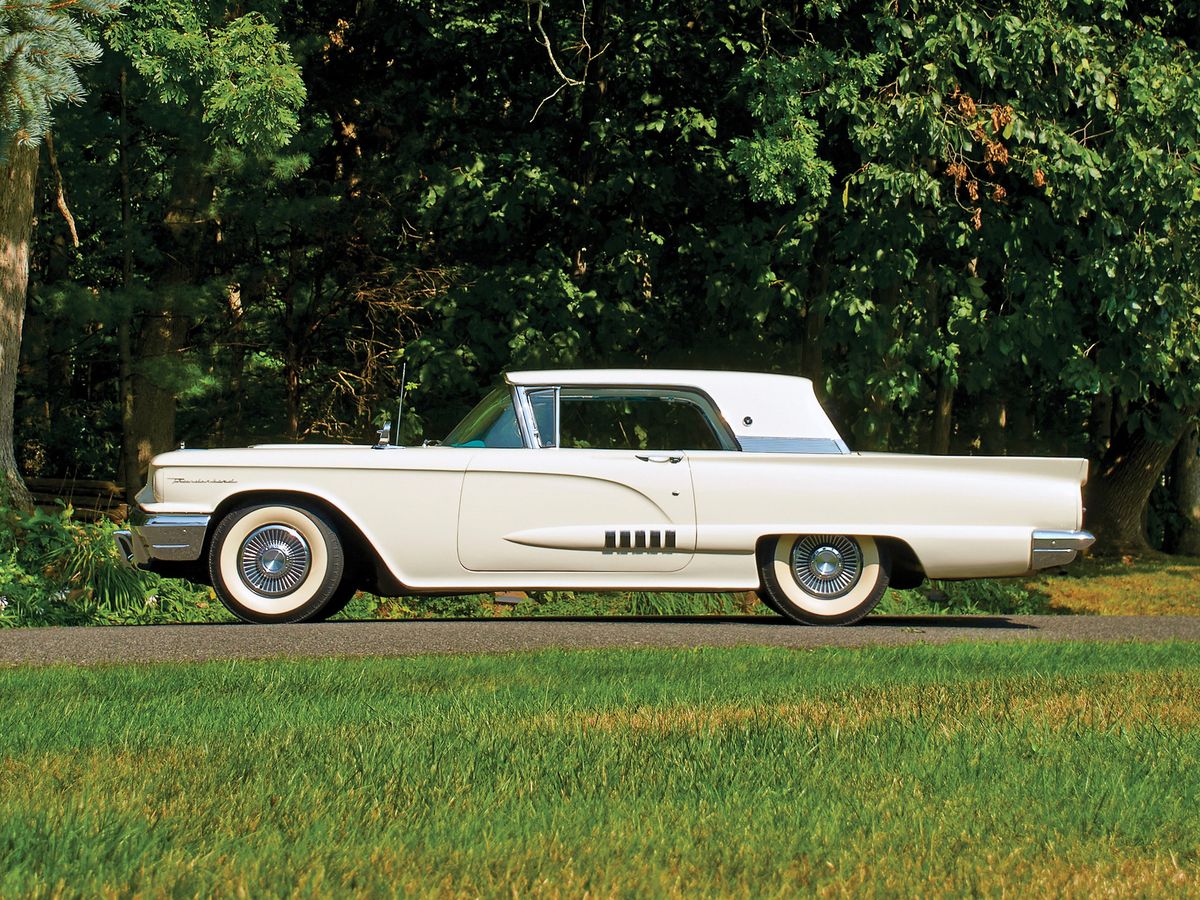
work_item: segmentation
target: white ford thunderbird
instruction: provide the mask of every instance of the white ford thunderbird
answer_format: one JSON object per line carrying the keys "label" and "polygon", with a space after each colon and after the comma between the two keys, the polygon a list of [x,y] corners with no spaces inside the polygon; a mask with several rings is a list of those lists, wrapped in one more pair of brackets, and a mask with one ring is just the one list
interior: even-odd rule
{"label": "white ford thunderbird", "polygon": [[171,451],[155,458],[127,530],[116,533],[124,557],[137,566],[210,584],[230,611],[251,623],[321,620],[339,611],[358,588],[386,595],[526,589],[756,591],[768,605],[795,623],[854,623],[872,610],[887,587],[912,588],[924,580],[1016,575],[1070,562],[1094,540],[1082,527],[1081,489],[1088,467],[1083,459],[943,457],[850,452],[816,399],[809,380],[779,375],[675,370],[580,370],[512,372],[437,446],[264,445],[239,449]]}

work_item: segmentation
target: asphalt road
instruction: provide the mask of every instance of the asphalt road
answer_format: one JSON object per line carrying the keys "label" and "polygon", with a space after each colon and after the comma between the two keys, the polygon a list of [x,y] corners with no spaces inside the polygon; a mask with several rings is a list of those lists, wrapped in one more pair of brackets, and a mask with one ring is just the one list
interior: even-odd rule
{"label": "asphalt road", "polygon": [[48,628],[0,630],[0,665],[115,663],[292,657],[402,656],[433,653],[493,653],[559,648],[778,646],[796,648],[909,644],[919,642],[1040,640],[1138,641],[1179,640],[1200,642],[1200,617],[986,616],[871,617],[860,625],[848,627],[794,627],[775,617],[730,617],[556,618],[332,622],[323,624],[258,626],[230,624]]}

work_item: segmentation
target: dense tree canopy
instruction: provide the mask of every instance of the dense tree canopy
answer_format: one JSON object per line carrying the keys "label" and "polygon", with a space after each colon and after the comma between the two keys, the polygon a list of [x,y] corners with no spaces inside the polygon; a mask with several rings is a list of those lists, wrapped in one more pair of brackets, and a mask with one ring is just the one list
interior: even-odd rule
{"label": "dense tree canopy", "polygon": [[[54,107],[66,102],[80,102],[85,92],[78,70],[94,63],[101,53],[100,45],[87,34],[83,20],[102,21],[119,9],[123,0],[15,0],[0,5],[0,501],[25,508],[32,505],[18,468],[13,446],[15,395],[30,266],[30,250],[40,146],[45,137],[52,164],[54,157],[49,135]],[[71,217],[63,202],[59,185],[59,206],[70,225]]]}
{"label": "dense tree canopy", "polygon": [[[864,449],[1087,455],[1094,463],[1089,521],[1115,550],[1174,544],[1200,520],[1184,441],[1200,407],[1200,265],[1200,15],[1193,4],[1115,0],[1027,0],[995,7],[970,0],[684,4],[664,0],[512,3],[232,3],[157,0],[136,4],[96,34],[106,56],[86,77],[92,101],[65,114],[57,128],[58,163],[81,243],[75,250],[62,217],[39,219],[17,427],[18,455],[26,473],[115,475],[132,484],[149,455],[182,439],[193,445],[315,435],[362,439],[395,399],[402,359],[412,385],[405,439],[438,438],[484,385],[506,366],[626,364],[768,369],[812,376],[851,445]],[[42,209],[53,208],[58,181],[45,176]]]}

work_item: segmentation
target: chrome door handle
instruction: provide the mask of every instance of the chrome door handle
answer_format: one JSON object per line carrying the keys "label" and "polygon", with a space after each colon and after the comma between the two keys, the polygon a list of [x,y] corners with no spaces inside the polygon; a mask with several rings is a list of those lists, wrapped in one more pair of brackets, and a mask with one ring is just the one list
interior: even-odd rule
{"label": "chrome door handle", "polygon": [[683,456],[661,455],[643,455],[637,454],[636,458],[641,461],[657,463],[668,463],[675,464],[682,461]]}

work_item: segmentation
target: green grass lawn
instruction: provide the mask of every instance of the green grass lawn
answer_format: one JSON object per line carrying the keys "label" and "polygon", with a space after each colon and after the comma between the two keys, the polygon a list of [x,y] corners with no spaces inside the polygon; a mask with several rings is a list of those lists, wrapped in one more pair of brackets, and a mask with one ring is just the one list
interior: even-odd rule
{"label": "green grass lawn", "polygon": [[1070,566],[1060,575],[1044,576],[1030,585],[1045,592],[1052,611],[1112,615],[1200,615],[1200,559],[1157,555],[1138,558],[1108,558],[1086,559]]}
{"label": "green grass lawn", "polygon": [[1200,895],[1200,647],[1183,644],[1064,644],[1030,643],[838,650],[563,651],[513,655],[0,670],[0,895],[313,895],[394,891],[426,895],[793,895],[804,893]]}

